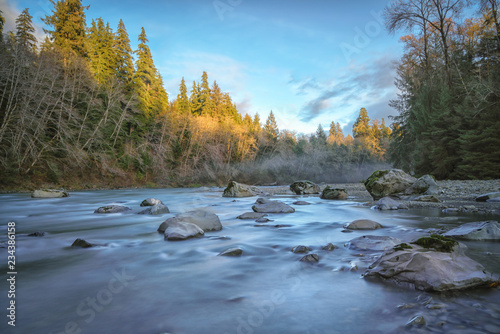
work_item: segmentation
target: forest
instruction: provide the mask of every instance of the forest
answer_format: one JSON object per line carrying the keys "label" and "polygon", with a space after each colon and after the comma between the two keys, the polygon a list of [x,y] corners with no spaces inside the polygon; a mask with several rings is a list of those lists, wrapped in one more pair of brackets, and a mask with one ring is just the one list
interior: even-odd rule
{"label": "forest", "polygon": [[78,0],[52,1],[52,14],[42,18],[47,36],[44,41],[37,41],[31,15],[26,8],[17,18],[15,31],[3,32],[4,19],[0,11],[0,190],[29,189],[40,186],[75,188],[223,185],[232,180],[253,184],[281,184],[308,178],[316,182],[359,182],[374,170],[392,164],[416,175],[431,174],[438,178],[500,178],[500,137],[499,82],[500,28],[497,0],[481,1],[473,17],[463,19],[464,9],[472,9],[465,1],[391,1],[384,12],[388,31],[410,33],[401,38],[405,52],[398,65],[396,83],[401,94],[391,104],[397,114],[388,127],[384,120],[370,119],[367,109],[361,107],[351,135],[344,135],[341,125],[333,120],[326,131],[320,123],[315,134],[304,134],[278,128],[273,112],[269,112],[264,122],[259,115],[241,114],[229,94],[203,72],[199,82],[187,83],[180,77],[178,96],[169,96],[164,87],[162,77],[154,63],[144,28],[139,33],[137,50],[132,50],[128,33],[122,19],[114,31],[102,17],[87,22],[85,12],[88,8]]}

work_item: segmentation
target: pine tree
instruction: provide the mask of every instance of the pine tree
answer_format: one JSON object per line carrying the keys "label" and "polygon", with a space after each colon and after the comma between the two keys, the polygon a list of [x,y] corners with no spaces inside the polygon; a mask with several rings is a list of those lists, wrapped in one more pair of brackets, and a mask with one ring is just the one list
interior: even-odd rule
{"label": "pine tree", "polygon": [[193,83],[189,100],[190,102],[190,108],[193,115],[201,115],[201,111],[202,107],[200,96],[201,95],[199,86],[194,80]]}
{"label": "pine tree", "polygon": [[122,19],[120,19],[117,29],[115,37],[114,51],[116,58],[116,64],[115,66],[116,76],[119,82],[127,86],[127,90],[129,90],[133,79],[134,71],[133,59],[132,54],[133,52],[131,48],[130,43],[129,37]]}
{"label": "pine tree", "polygon": [[88,56],[91,70],[94,74],[97,81],[102,84],[106,82],[115,74],[116,56],[113,47],[115,43],[114,39],[114,35],[108,24],[104,25],[102,18],[98,18],[96,23],[93,19],[88,36]]}
{"label": "pine tree", "polygon": [[2,14],[3,14],[2,10],[0,10],[0,42],[3,42],[3,28],[5,23],[5,19]]}
{"label": "pine tree", "polygon": [[65,50],[71,50],[81,56],[86,56],[85,36],[86,32],[86,23],[84,10],[88,10],[89,6],[83,6],[80,0],[59,0],[61,1],[49,0],[55,6],[51,16],[47,15],[42,21],[53,28],[54,30],[44,29],[45,33],[49,34],[53,42],[58,46]]}
{"label": "pine tree", "polygon": [[29,13],[28,8],[25,8],[16,20],[16,43],[24,48],[33,52],[36,52],[37,48],[37,40],[34,35],[35,29],[32,22],[32,17]]}
{"label": "pine tree", "polygon": [[209,86],[207,74],[205,70],[202,75],[202,80],[200,86],[200,96],[201,110],[201,114],[204,115],[213,116],[213,105],[211,97],[211,90]]}
{"label": "pine tree", "polygon": [[190,110],[190,105],[189,100],[187,94],[187,88],[185,83],[184,76],[181,81],[181,83],[179,87],[180,90],[176,101],[177,105],[177,109],[178,109],[180,114],[189,114],[191,109]]}
{"label": "pine tree", "polygon": [[316,142],[316,144],[320,145],[326,145],[327,141],[327,137],[323,128],[321,124],[319,124],[315,134]]}
{"label": "pine tree", "polygon": [[279,134],[279,129],[276,122],[273,112],[271,111],[268,117],[264,126],[264,133],[267,139],[273,142],[276,142],[278,138]]}
{"label": "pine tree", "polygon": [[353,137],[355,138],[362,137],[366,137],[370,135],[371,129],[369,122],[370,122],[370,117],[369,119],[367,111],[365,108],[361,108],[360,112],[353,126]]}

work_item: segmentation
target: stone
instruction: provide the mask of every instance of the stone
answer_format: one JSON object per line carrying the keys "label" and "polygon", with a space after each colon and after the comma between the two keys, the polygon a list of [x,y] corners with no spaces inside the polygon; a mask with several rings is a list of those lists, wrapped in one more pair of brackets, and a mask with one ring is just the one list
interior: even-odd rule
{"label": "stone", "polygon": [[304,201],[297,201],[291,204],[298,205],[311,205],[311,203]]}
{"label": "stone", "polygon": [[259,198],[256,203],[256,204],[252,206],[252,208],[254,212],[263,213],[291,213],[295,212],[295,209],[288,205],[284,203],[277,201],[273,201],[261,198]]}
{"label": "stone", "polygon": [[443,234],[444,236],[458,239],[469,240],[500,240],[500,224],[496,221],[486,221],[482,222],[478,222],[466,223]]}
{"label": "stone", "polygon": [[144,200],[143,200],[140,205],[141,207],[148,206],[153,206],[159,204],[163,204],[163,202],[161,200],[153,198],[148,198]]}
{"label": "stone", "polygon": [[374,209],[381,210],[393,210],[404,209],[408,209],[408,207],[404,204],[397,201],[389,197],[384,197],[380,199],[379,199],[374,207]]}
{"label": "stone", "polygon": [[215,214],[206,210],[200,209],[178,214],[174,217],[169,218],[162,223],[158,228],[158,232],[163,233],[170,224],[175,222],[190,223],[196,225],[201,228],[205,232],[222,230],[222,225],[218,216]]}
{"label": "stone", "polygon": [[369,178],[364,183],[367,190],[374,199],[377,200],[382,198],[386,196],[396,194],[404,191],[418,180],[403,171],[399,169],[392,169],[390,170],[380,170],[373,172]]}
{"label": "stone", "polygon": [[378,229],[384,227],[379,223],[371,220],[365,219],[359,219],[345,225],[344,228],[352,230],[373,230]]}
{"label": "stone", "polygon": [[347,248],[352,249],[368,251],[383,251],[387,249],[392,248],[401,243],[401,240],[393,237],[387,236],[366,235],[350,240],[346,245]]}
{"label": "stone", "polygon": [[75,240],[71,246],[71,247],[75,247],[88,248],[95,246],[95,245],[88,242],[82,239],[79,238]]}
{"label": "stone", "polygon": [[328,243],[328,244],[322,247],[321,249],[327,251],[332,251],[336,249],[337,247],[331,243]]}
{"label": "stone", "polygon": [[267,215],[263,213],[251,212],[247,212],[237,217],[237,219],[258,219],[267,216]]}
{"label": "stone", "polygon": [[143,214],[158,215],[167,213],[171,213],[170,212],[167,206],[166,206],[162,203],[161,203],[151,206],[144,210],[138,213],[139,214]]}
{"label": "stone", "polygon": [[308,247],[306,246],[300,245],[298,246],[293,247],[291,251],[294,253],[306,253],[312,250]]}
{"label": "stone", "polygon": [[109,206],[104,206],[100,207],[94,211],[94,213],[103,214],[114,213],[118,213],[125,212],[131,210],[130,208],[124,206],[118,205],[107,205]]}
{"label": "stone", "polygon": [[404,190],[404,194],[409,195],[417,194],[434,195],[439,192],[438,186],[434,178],[430,175],[424,175],[414,182],[411,186]]}
{"label": "stone", "polygon": [[417,197],[411,200],[414,200],[412,201],[426,202],[430,202],[437,203],[442,202],[434,195],[422,195]]}
{"label": "stone", "polygon": [[413,326],[422,327],[420,326],[425,326],[426,323],[424,317],[421,315],[416,315],[410,319],[405,325],[410,327]]}
{"label": "stone", "polygon": [[228,185],[224,191],[222,196],[225,197],[250,197],[258,195],[261,195],[263,192],[257,187],[235,182],[236,181],[231,181]]}
{"label": "stone", "polygon": [[338,200],[344,200],[348,198],[348,195],[345,189],[335,188],[330,188],[328,185],[323,191],[320,196],[321,199]]}
{"label": "stone", "polygon": [[168,225],[164,232],[165,240],[183,240],[196,237],[200,237],[204,235],[204,231],[196,225],[192,223],[185,222],[171,221]]}
{"label": "stone", "polygon": [[31,195],[32,198],[58,198],[69,197],[69,195],[66,191],[58,189],[41,189],[39,190],[35,190]]}
{"label": "stone", "polygon": [[493,192],[491,193],[483,194],[475,198],[475,201],[480,202],[486,202],[491,200],[495,198],[500,198],[500,192]]}
{"label": "stone", "polygon": [[426,248],[413,244],[411,249],[387,249],[368,269],[364,274],[364,277],[377,277],[399,285],[409,286],[418,290],[429,291],[441,291],[460,290],[477,287],[486,286],[494,282],[492,275],[486,272],[483,266],[465,255],[466,246],[459,244],[455,245],[451,252],[447,252],[437,251],[431,248]]}
{"label": "stone", "polygon": [[44,232],[36,231],[38,232],[31,233],[26,236],[33,237],[43,237],[45,234],[45,232]]}
{"label": "stone", "polygon": [[271,222],[274,221],[267,218],[263,217],[262,217],[257,219],[256,218],[255,222],[264,223]]}
{"label": "stone", "polygon": [[319,262],[319,255],[315,254],[308,254],[301,258],[300,261],[303,262],[314,263]]}
{"label": "stone", "polygon": [[296,194],[298,195],[313,194],[319,194],[320,192],[320,188],[318,185],[311,181],[305,180],[301,180],[303,181],[297,181],[291,184],[290,186],[290,190]]}
{"label": "stone", "polygon": [[218,254],[218,256],[231,256],[233,257],[240,256],[243,254],[243,250],[240,248],[232,248],[225,250]]}

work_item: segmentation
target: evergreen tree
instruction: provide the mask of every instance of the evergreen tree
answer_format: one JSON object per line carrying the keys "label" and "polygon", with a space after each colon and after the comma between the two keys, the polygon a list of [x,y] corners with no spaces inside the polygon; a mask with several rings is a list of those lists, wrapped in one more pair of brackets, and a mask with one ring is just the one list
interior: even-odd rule
{"label": "evergreen tree", "polygon": [[54,30],[44,29],[45,32],[50,35],[53,42],[58,46],[66,50],[71,50],[81,56],[86,56],[86,47],[85,43],[86,23],[84,10],[86,10],[90,7],[81,5],[81,0],[61,0],[56,2],[56,0],[49,0],[54,6],[54,8],[51,15],[47,15],[41,20],[52,28]]}
{"label": "evergreen tree", "polygon": [[1,38],[0,42],[3,42],[3,28],[5,23],[5,19],[2,14],[3,14],[2,10],[0,10],[0,40]]}
{"label": "evergreen tree", "polygon": [[32,22],[32,17],[29,13],[28,8],[25,8],[16,20],[16,40],[17,44],[23,47],[27,50],[34,52],[36,52],[37,46],[37,40],[34,35],[35,29]]}
{"label": "evergreen tree", "polygon": [[189,102],[190,100],[190,108],[193,115],[201,115],[202,110],[201,95],[200,88],[198,84],[194,81],[192,87]]}
{"label": "evergreen tree", "polygon": [[265,135],[267,139],[275,143],[278,139],[279,133],[279,129],[276,122],[273,112],[271,111],[267,119],[263,129]]}
{"label": "evergreen tree", "polygon": [[97,81],[102,84],[106,82],[115,74],[116,54],[113,47],[115,43],[114,39],[114,35],[108,24],[104,25],[102,18],[98,18],[96,23],[93,19],[88,36],[88,56],[91,70],[94,74]]}
{"label": "evergreen tree", "polygon": [[369,125],[370,119],[368,116],[367,110],[365,108],[361,108],[360,112],[353,126],[353,137],[355,138],[362,137],[366,137],[370,136],[371,130],[370,123]]}
{"label": "evergreen tree", "polygon": [[202,115],[206,115],[213,116],[213,105],[211,97],[211,90],[209,86],[207,74],[205,70],[202,75],[202,80],[200,86],[200,93],[201,113]]}
{"label": "evergreen tree", "polygon": [[189,114],[190,112],[190,105],[189,100],[187,94],[187,88],[185,83],[184,76],[181,81],[180,87],[180,91],[177,97],[176,104],[177,102],[177,108],[181,114]]}
{"label": "evergreen tree", "polygon": [[132,83],[134,72],[133,58],[132,55],[133,52],[131,48],[130,43],[129,37],[122,19],[120,19],[117,29],[115,37],[114,51],[116,59],[115,72],[116,70],[116,76],[119,82],[127,86],[128,86]]}
{"label": "evergreen tree", "polygon": [[327,137],[323,128],[321,124],[319,124],[315,134],[316,144],[319,145],[326,145],[327,141]]}

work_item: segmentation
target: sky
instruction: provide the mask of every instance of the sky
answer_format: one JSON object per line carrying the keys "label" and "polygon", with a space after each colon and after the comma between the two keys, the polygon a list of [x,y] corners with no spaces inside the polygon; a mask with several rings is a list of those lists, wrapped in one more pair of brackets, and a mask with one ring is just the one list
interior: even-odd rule
{"label": "sky", "polygon": [[[86,12],[87,24],[101,16],[115,31],[121,17],[124,22],[134,50],[137,45],[137,37],[144,26],[155,64],[162,76],[170,99],[175,99],[183,76],[190,90],[193,80],[200,81],[202,73],[206,70],[210,82],[216,81],[222,90],[229,93],[241,113],[253,116],[258,113],[263,124],[272,110],[280,128],[307,134],[315,132],[320,123],[326,131],[332,121],[340,123],[345,134],[351,133],[352,125],[363,107],[367,109],[370,118],[385,118],[386,124],[390,123],[388,116],[397,113],[387,105],[399,93],[394,85],[395,63],[402,55],[402,47],[397,36],[388,34],[384,27],[382,12],[389,0],[166,0],[159,1],[105,0],[82,0],[83,5],[91,5]],[[49,0],[0,0],[0,7],[7,21],[4,31],[14,30],[15,19],[24,8],[28,8],[38,31],[37,36],[43,38],[41,18],[51,13],[53,7]]]}

